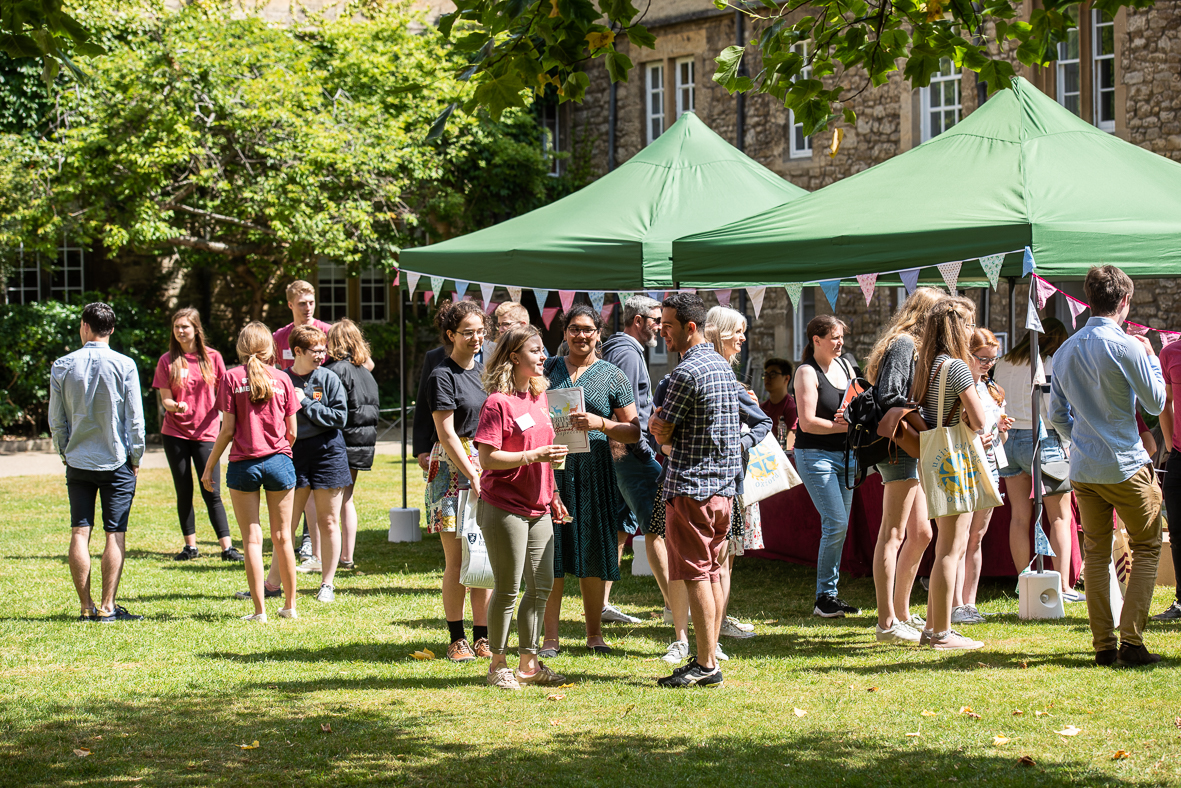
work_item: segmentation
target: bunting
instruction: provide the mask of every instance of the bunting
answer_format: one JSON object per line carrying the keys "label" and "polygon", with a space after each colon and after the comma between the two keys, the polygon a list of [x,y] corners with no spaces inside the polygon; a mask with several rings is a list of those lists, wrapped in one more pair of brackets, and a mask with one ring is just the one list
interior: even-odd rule
{"label": "bunting", "polygon": [[803,289],[803,283],[795,282],[784,284],[784,286],[793,308],[793,312],[798,311]]}
{"label": "bunting", "polygon": [[1150,327],[1128,321],[1125,321],[1125,329],[1127,334],[1135,336],[1147,336],[1150,329]]}
{"label": "bunting", "polygon": [[539,311],[544,312],[546,302],[550,291],[547,289],[532,288]]}
{"label": "bunting", "polygon": [[572,305],[576,292],[572,290],[559,290],[559,296],[563,311],[568,312]]}
{"label": "bunting", "polygon": [[1181,338],[1181,333],[1165,331],[1158,331],[1158,334],[1163,348],[1164,347]]}
{"label": "bunting", "polygon": [[1026,246],[1024,249],[1023,264],[1023,272],[1022,277],[1027,276],[1033,272],[1036,268],[1034,256],[1030,247]]}
{"label": "bunting", "polygon": [[626,304],[626,301],[634,295],[635,293],[631,291],[621,291],[617,293],[618,299],[620,304]]}
{"label": "bunting", "polygon": [[1040,334],[1045,332],[1033,300],[1031,292],[1031,296],[1028,300],[1027,315],[1024,328],[1036,331]]}
{"label": "bunting", "polygon": [[758,287],[748,287],[746,290],[751,300],[756,319],[758,318],[761,311],[766,289],[765,285]]}
{"label": "bunting", "polygon": [[1089,308],[1087,304],[1077,299],[1067,296],[1067,304],[1071,313],[1072,325],[1072,329],[1077,329],[1077,318],[1085,311]]}
{"label": "bunting", "polygon": [[515,303],[520,303],[521,298],[522,288],[509,286],[505,288],[508,291],[511,301]]}
{"label": "bunting", "polygon": [[728,307],[730,305],[732,290],[730,289],[722,289],[714,291],[717,300],[720,305]]}
{"label": "bunting", "polygon": [[962,266],[962,262],[948,262],[939,264],[937,267],[940,272],[952,296],[956,294],[956,287]]}
{"label": "bunting", "polygon": [[1033,275],[1032,278],[1036,302],[1039,309],[1044,309],[1047,300],[1057,292],[1057,288],[1037,275]]}
{"label": "bunting", "polygon": [[589,291],[588,294],[589,300],[592,307],[596,312],[602,313],[604,307],[605,295],[605,291]]}
{"label": "bunting", "polygon": [[913,268],[899,272],[900,278],[907,291],[908,296],[913,294],[917,287],[920,270],[919,268]]}
{"label": "bunting", "polygon": [[863,274],[856,277],[861,290],[866,302],[868,308],[874,293],[877,274]]}
{"label": "bunting", "polygon": [[470,283],[469,281],[461,280],[455,280],[456,290],[457,295],[456,300],[465,295]]}
{"label": "bunting", "polygon": [[421,278],[421,274],[407,271],[407,278],[408,293],[410,297],[412,297],[417,287],[418,283]]}
{"label": "bunting", "polygon": [[485,311],[488,312],[488,308],[496,286],[491,284],[480,283],[480,288],[484,304]]}
{"label": "bunting", "polygon": [[1006,254],[999,254],[989,255],[979,258],[981,266],[990,282],[993,290],[995,291],[998,285],[1000,273]]}
{"label": "bunting", "polygon": [[561,310],[557,307],[547,307],[542,309],[542,319],[547,331],[550,327],[554,319]]}
{"label": "bunting", "polygon": [[484,307],[486,314],[490,315],[490,316],[494,314],[496,309],[500,306],[500,303],[492,301],[493,302],[487,302]]}
{"label": "bunting", "polygon": [[645,293],[651,298],[659,302],[663,301],[663,292],[658,290],[650,290]]}
{"label": "bunting", "polygon": [[442,277],[435,277],[430,277],[431,287],[431,293],[432,297],[436,297],[441,292],[445,279]]}
{"label": "bunting", "polygon": [[820,286],[826,298],[834,311],[837,309],[837,304],[839,296],[840,283],[840,279],[821,281]]}
{"label": "bunting", "polygon": [[424,304],[429,305],[431,299],[434,295],[434,291],[430,290],[423,291]]}
{"label": "bunting", "polygon": [[605,324],[609,319],[616,306],[617,305],[613,302],[602,307],[600,311],[601,318]]}

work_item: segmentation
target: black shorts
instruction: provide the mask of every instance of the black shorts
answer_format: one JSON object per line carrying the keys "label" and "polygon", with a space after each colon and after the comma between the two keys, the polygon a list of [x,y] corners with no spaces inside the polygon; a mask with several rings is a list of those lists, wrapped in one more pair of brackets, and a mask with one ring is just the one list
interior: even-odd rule
{"label": "black shorts", "polygon": [[67,490],[70,506],[72,528],[92,528],[94,524],[96,496],[101,498],[104,531],[110,533],[126,531],[131,507],[136,488],[137,477],[129,463],[111,471],[96,471],[66,467]]}
{"label": "black shorts", "polygon": [[296,488],[331,489],[345,487],[353,483],[349,469],[347,452],[341,431],[337,429],[308,438],[296,440],[292,447],[294,465],[296,476]]}

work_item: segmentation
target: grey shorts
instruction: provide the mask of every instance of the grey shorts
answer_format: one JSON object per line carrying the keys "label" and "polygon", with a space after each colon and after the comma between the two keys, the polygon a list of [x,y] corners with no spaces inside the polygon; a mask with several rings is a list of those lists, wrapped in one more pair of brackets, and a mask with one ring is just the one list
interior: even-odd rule
{"label": "grey shorts", "polygon": [[918,460],[910,457],[904,453],[900,453],[899,459],[895,463],[885,462],[875,465],[874,469],[881,475],[883,484],[906,480],[919,480]]}

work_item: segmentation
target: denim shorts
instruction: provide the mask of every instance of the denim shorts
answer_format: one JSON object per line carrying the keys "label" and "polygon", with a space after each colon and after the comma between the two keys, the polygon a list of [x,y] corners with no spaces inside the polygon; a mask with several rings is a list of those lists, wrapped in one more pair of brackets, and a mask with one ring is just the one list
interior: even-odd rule
{"label": "denim shorts", "polygon": [[[1021,474],[1032,475],[1033,429],[1010,429],[1003,447],[1009,463],[1000,470],[1000,477],[1005,478]],[[1056,431],[1043,431],[1041,460],[1043,464],[1053,462],[1063,461],[1067,459],[1062,449]]]}
{"label": "denim shorts", "polygon": [[266,457],[241,460],[229,462],[227,468],[226,486],[230,489],[242,492],[257,492],[261,487],[269,491],[281,491],[293,489],[296,485],[296,475],[291,458],[281,452]]}
{"label": "denim shorts", "polygon": [[882,485],[898,481],[919,479],[918,468],[918,460],[902,452],[901,452],[896,463],[885,462],[877,464],[873,467],[881,476]]}

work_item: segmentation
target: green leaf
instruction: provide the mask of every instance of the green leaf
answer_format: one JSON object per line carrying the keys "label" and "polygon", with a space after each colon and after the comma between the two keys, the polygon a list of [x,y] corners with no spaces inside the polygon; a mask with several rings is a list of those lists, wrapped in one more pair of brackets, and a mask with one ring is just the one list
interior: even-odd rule
{"label": "green leaf", "polygon": [[433,141],[441,138],[445,130],[448,120],[458,106],[455,102],[447,106],[436,118],[433,122],[426,136],[426,141]]}
{"label": "green leaf", "polygon": [[991,60],[979,70],[979,77],[986,81],[988,86],[988,94],[991,95],[998,90],[1011,88],[1015,72],[1012,64],[1004,60]]}
{"label": "green leaf", "polygon": [[725,48],[714,60],[718,67],[712,80],[721,85],[731,94],[738,90],[738,72],[744,52],[744,47],[733,45]]}
{"label": "green leaf", "polygon": [[524,107],[525,102],[521,95],[526,86],[516,72],[509,72],[499,76],[489,76],[476,88],[475,97],[481,106],[488,110],[494,121],[498,120],[503,112],[510,107]]}
{"label": "green leaf", "polygon": [[626,54],[611,50],[606,54],[606,65],[608,73],[612,82],[627,82],[629,72],[633,66],[632,62]]}
{"label": "green leaf", "polygon": [[654,49],[656,42],[656,37],[643,25],[636,24],[631,26],[626,29],[626,33],[629,40],[633,45],[643,48]]}
{"label": "green leaf", "polygon": [[843,118],[845,123],[851,126],[856,126],[856,113],[852,108],[846,107],[843,111]]}
{"label": "green leaf", "polygon": [[563,99],[581,103],[585,95],[585,91],[589,86],[590,82],[589,75],[582,71],[578,71],[570,74],[560,90]]}
{"label": "green leaf", "polygon": [[438,22],[438,29],[444,38],[450,38],[452,29],[455,23],[458,19],[458,14],[454,12],[440,15]]}
{"label": "green leaf", "polygon": [[16,35],[6,32],[0,35],[0,50],[12,58],[19,58],[38,57],[41,53],[36,41],[28,35]]}

